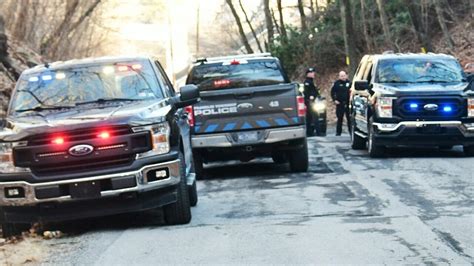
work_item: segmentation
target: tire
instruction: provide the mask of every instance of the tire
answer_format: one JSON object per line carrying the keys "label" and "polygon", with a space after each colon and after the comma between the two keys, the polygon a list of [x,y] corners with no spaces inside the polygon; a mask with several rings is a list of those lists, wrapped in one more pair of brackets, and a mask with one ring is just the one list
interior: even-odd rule
{"label": "tire", "polygon": [[272,160],[273,160],[275,164],[283,164],[288,162],[288,159],[286,155],[282,153],[276,153],[272,154]]}
{"label": "tire", "polygon": [[463,149],[466,156],[470,157],[474,157],[474,146],[463,146]]}
{"label": "tire", "polygon": [[290,152],[289,155],[290,171],[298,173],[303,172],[307,172],[309,164],[308,153],[307,140],[306,138],[302,141],[304,141],[303,146],[295,150]]}
{"label": "tire", "polygon": [[[316,128],[317,136],[326,136],[327,128],[327,121],[325,117],[324,121],[323,122],[319,122],[318,120],[317,130]],[[326,115],[326,114],[323,115],[326,117]]]}
{"label": "tire", "polygon": [[3,238],[6,238],[21,235],[21,234],[23,231],[27,231],[29,229],[29,225],[25,224],[7,223],[3,223],[1,224],[2,230]]}
{"label": "tire", "polygon": [[197,185],[196,183],[198,182],[194,181],[193,184],[194,185],[188,186],[189,199],[190,205],[191,206],[193,207],[197,205],[198,201]]}
{"label": "tire", "polygon": [[180,151],[180,173],[181,177],[180,181],[177,186],[177,201],[171,204],[167,205],[163,207],[165,221],[169,225],[188,224],[191,220],[191,209],[189,196],[188,187],[186,183],[185,170],[185,166],[184,157]]}
{"label": "tire", "polygon": [[351,137],[351,146],[353,150],[362,150],[366,149],[367,142],[366,140],[355,133],[356,131],[356,126],[354,120],[352,120],[351,123],[351,133],[350,131]]}
{"label": "tire", "polygon": [[377,143],[374,139],[373,121],[372,122],[372,118],[369,123],[369,128],[368,130],[369,134],[367,144],[368,152],[370,157],[373,158],[380,158],[384,157],[385,153],[385,147],[377,144]]}
{"label": "tire", "polygon": [[310,137],[315,136],[315,130],[314,126],[310,125],[307,125],[307,136]]}
{"label": "tire", "polygon": [[193,151],[193,163],[194,171],[196,175],[196,179],[198,180],[202,180],[205,179],[205,175],[204,170],[203,161],[200,153],[196,151]]}

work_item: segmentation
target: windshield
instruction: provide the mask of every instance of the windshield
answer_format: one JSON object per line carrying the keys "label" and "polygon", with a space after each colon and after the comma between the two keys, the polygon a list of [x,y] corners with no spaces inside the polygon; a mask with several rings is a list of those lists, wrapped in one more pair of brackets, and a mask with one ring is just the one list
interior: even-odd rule
{"label": "windshield", "polygon": [[121,100],[125,101],[140,100],[151,100],[163,98],[162,91],[154,74],[152,67],[148,61],[144,60],[143,61],[123,62],[119,62],[112,64],[98,64],[79,67],[48,71],[33,74],[23,75],[18,82],[15,93],[12,98],[12,104],[10,108],[10,114],[15,114],[30,110],[33,111],[46,110],[58,108],[70,108],[81,104],[94,102],[100,100],[103,102],[109,100]]}
{"label": "windshield", "polygon": [[464,79],[463,72],[458,62],[453,59],[430,59],[426,58],[424,59],[388,59],[379,61],[375,78],[377,83],[414,83],[437,82],[445,83],[452,82],[462,82]]}
{"label": "windshield", "polygon": [[217,90],[224,89],[238,88],[271,85],[284,83],[285,79],[278,64],[272,60],[267,60],[263,61],[238,61],[240,62],[235,61],[228,64],[224,63],[217,64],[196,66],[188,78],[187,84],[196,84],[201,91]]}

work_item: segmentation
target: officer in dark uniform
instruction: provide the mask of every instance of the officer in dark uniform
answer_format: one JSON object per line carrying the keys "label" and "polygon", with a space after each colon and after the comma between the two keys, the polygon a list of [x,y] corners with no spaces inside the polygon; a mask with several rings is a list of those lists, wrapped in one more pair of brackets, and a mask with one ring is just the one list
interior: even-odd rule
{"label": "officer in dark uniform", "polygon": [[312,114],[310,111],[310,104],[315,98],[319,96],[319,89],[315,86],[314,82],[315,74],[315,69],[311,67],[307,69],[306,74],[306,78],[304,82],[304,91],[305,103],[307,111],[306,110],[307,117],[306,115],[307,123],[307,135],[311,136],[314,132],[315,127]]}
{"label": "officer in dark uniform", "polygon": [[338,80],[334,84],[331,90],[331,96],[336,106],[337,125],[336,134],[338,136],[340,136],[342,132],[343,117],[346,116],[349,132],[351,127],[350,123],[349,112],[349,102],[351,82],[348,78],[347,73],[343,71],[339,72]]}

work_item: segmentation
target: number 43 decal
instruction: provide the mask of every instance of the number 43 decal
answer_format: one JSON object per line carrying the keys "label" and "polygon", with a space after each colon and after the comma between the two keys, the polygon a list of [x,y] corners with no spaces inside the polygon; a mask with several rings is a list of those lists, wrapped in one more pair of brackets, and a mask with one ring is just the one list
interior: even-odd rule
{"label": "number 43 decal", "polygon": [[269,104],[270,107],[279,107],[279,101],[271,101]]}

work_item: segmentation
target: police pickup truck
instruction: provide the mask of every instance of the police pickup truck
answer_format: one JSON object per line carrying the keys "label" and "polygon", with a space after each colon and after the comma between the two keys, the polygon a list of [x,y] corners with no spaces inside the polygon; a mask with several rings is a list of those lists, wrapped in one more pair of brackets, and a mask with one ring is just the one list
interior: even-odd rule
{"label": "police pickup truck", "polygon": [[149,57],[117,58],[105,58],[74,60],[43,65],[25,71],[21,76],[13,93],[6,120],[2,121],[4,127],[0,132],[0,219],[4,236],[15,234],[30,222],[55,222],[89,217],[141,211],[163,207],[165,221],[169,224],[187,224],[191,218],[190,206],[197,205],[197,196],[189,133],[189,127],[183,107],[188,106],[198,101],[199,92],[196,86],[184,86],[177,95],[158,61]]}
{"label": "police pickup truck", "polygon": [[192,143],[194,158],[194,164],[198,178],[203,175],[203,163],[218,161],[234,160],[249,161],[257,157],[271,156],[276,163],[284,163],[288,162],[292,171],[297,172],[307,171],[308,165],[308,155],[305,125],[305,106],[304,99],[298,89],[298,84],[291,82],[283,70],[278,59],[267,54],[246,55],[212,58],[198,60],[188,75],[187,84],[196,84],[200,91],[201,101],[192,107],[188,107],[189,119],[192,129]]}
{"label": "police pickup truck", "polygon": [[449,149],[456,145],[462,145],[466,155],[474,156],[474,92],[467,82],[466,77],[457,61],[454,57],[442,54],[388,54],[364,56],[355,75],[352,90],[351,110],[352,128],[351,133],[353,149],[363,149],[367,146],[370,156],[375,157],[384,156],[386,147],[407,146],[419,146],[438,147],[442,149]]}

